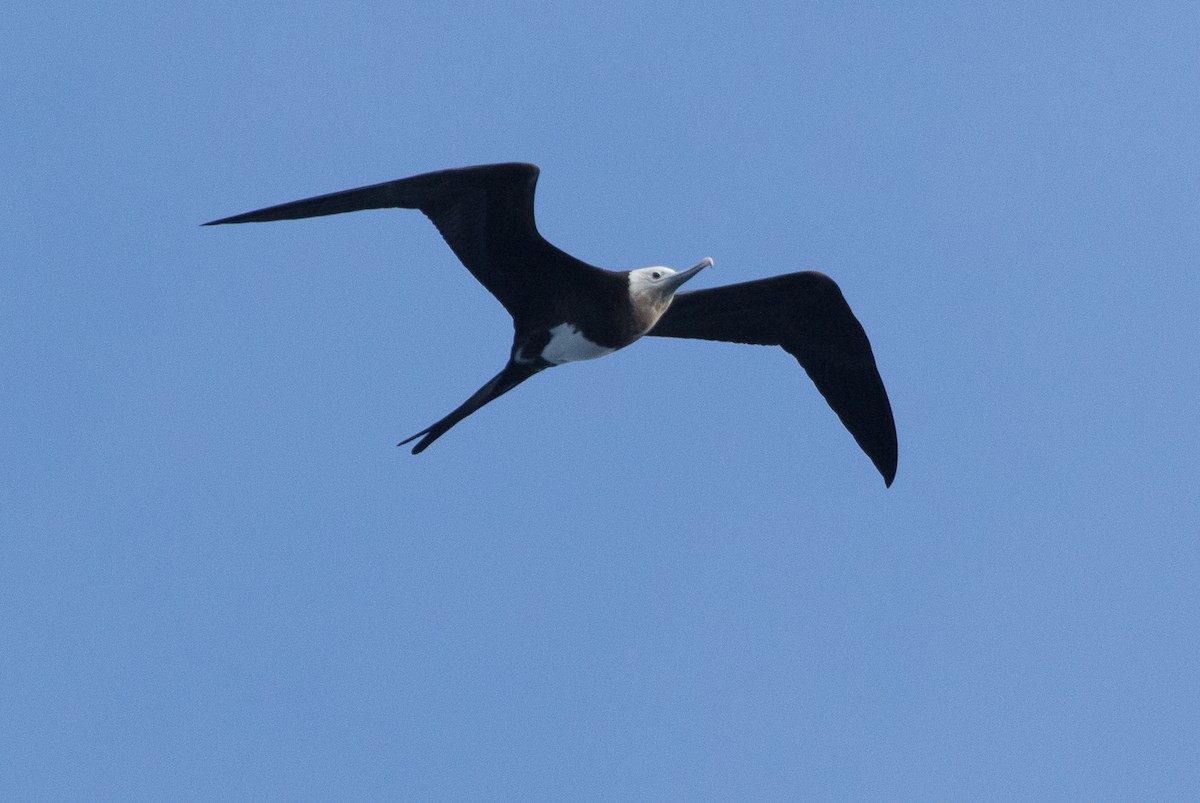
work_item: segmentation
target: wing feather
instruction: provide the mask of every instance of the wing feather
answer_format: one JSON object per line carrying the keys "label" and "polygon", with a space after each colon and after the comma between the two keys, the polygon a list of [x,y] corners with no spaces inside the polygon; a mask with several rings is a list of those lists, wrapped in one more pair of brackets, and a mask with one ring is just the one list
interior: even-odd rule
{"label": "wing feather", "polygon": [[743,283],[677,294],[670,307],[649,334],[654,336],[702,339],[760,345],[778,345],[794,356],[890,486],[895,476],[898,457],[897,439],[892,409],[867,336],[833,279],[816,272],[801,272]]}
{"label": "wing feather", "polygon": [[454,253],[482,285],[492,293],[518,321],[547,317],[546,294],[530,293],[528,287],[559,286],[573,276],[582,282],[594,281],[600,270],[573,258],[551,245],[538,232],[534,216],[534,196],[539,170],[535,164],[507,163],[436,171],[407,178],[308,198],[217,220],[203,225],[289,220],[381,208],[417,208],[431,220]]}

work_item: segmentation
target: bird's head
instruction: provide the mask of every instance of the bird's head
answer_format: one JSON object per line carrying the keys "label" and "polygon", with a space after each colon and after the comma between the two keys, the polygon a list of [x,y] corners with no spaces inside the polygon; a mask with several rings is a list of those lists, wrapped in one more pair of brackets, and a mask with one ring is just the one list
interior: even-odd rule
{"label": "bird's head", "polygon": [[676,271],[668,267],[656,266],[637,269],[629,272],[629,290],[631,299],[636,309],[650,313],[650,326],[666,311],[678,289],[703,269],[712,266],[713,260],[707,257],[698,264],[685,271]]}

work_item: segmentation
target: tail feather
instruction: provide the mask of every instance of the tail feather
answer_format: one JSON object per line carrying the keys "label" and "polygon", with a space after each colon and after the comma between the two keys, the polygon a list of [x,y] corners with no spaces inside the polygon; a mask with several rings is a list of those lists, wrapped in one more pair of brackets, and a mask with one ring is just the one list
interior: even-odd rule
{"label": "tail feather", "polygon": [[515,387],[538,372],[538,369],[523,366],[510,362],[502,371],[490,380],[456,409],[429,427],[400,442],[397,446],[402,446],[420,438],[419,442],[411,449],[414,455],[421,453],[432,443],[459,422],[477,410]]}

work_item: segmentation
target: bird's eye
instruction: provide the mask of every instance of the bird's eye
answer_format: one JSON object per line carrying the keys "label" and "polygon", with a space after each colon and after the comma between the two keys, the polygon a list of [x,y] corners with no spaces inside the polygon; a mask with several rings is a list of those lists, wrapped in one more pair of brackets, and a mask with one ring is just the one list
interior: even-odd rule
{"label": "bird's eye", "polygon": [[658,271],[654,271],[651,275],[654,280],[657,280],[662,278],[662,273]]}

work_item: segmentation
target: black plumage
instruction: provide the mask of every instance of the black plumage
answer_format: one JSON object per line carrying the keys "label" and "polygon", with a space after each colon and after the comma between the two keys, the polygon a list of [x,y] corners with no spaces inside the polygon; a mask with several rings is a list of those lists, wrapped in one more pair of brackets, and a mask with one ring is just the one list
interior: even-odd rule
{"label": "black plumage", "polygon": [[758,345],[780,346],[797,359],[836,414],[876,466],[889,486],[894,478],[898,457],[897,438],[891,407],[865,331],[849,307],[836,283],[822,273],[809,271],[677,294],[671,306],[648,334],[654,336],[700,339]]}
{"label": "black plumage", "polygon": [[532,164],[510,163],[439,171],[297,201],[217,220],[205,225],[296,219],[376,208],[413,208],[428,216],[461,262],[501,303],[513,317],[514,335],[509,361],[501,372],[446,417],[401,443],[420,439],[412,451],[417,454],[465,417],[542,370],[565,361],[590,358],[628,345],[644,335],[782,346],[796,358],[890,486],[895,474],[897,458],[896,434],[890,404],[865,333],[834,282],[820,273],[804,272],[692,292],[676,292],[678,287],[712,262],[708,259],[684,273],[652,268],[615,272],[589,265],[556,248],[539,234],[534,219],[534,193],[539,170]]}

